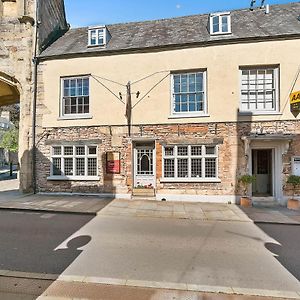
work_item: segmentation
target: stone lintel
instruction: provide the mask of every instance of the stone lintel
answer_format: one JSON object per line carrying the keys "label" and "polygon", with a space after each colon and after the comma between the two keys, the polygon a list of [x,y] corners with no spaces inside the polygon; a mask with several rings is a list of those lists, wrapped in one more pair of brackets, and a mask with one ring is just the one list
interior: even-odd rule
{"label": "stone lintel", "polygon": [[98,144],[102,144],[102,140],[101,139],[97,139],[81,140],[76,141],[64,140],[55,140],[49,139],[44,143],[47,145],[62,145],[66,146],[71,145],[76,145],[80,146],[81,145]]}

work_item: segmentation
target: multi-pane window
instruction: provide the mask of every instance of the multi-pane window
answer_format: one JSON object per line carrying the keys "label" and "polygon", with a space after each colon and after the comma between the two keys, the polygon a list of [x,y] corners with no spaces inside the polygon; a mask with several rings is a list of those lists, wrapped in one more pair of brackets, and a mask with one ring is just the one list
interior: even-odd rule
{"label": "multi-pane window", "polygon": [[218,167],[218,159],[217,146],[205,145],[177,145],[173,146],[165,146],[163,150],[163,178],[186,179],[194,180],[197,179],[202,180],[209,179],[217,179],[218,175],[217,169]]}
{"label": "multi-pane window", "polygon": [[206,99],[205,86],[206,74],[205,70],[200,72],[185,73],[177,74],[173,74],[173,86],[172,90],[173,110],[172,112],[174,115],[179,114],[200,113],[204,113],[206,110]]}
{"label": "multi-pane window", "polygon": [[210,34],[214,35],[215,34],[226,34],[231,33],[231,17],[229,12],[227,13],[218,13],[210,15]]}
{"label": "multi-pane window", "polygon": [[62,115],[65,116],[65,115],[88,114],[89,112],[89,77],[86,76],[84,77],[62,78]]}
{"label": "multi-pane window", "polygon": [[78,146],[52,146],[52,156],[51,154],[52,163],[51,176],[71,177],[72,178],[88,177],[92,176],[93,177],[97,176],[98,172],[97,151],[97,146],[82,145]]}
{"label": "multi-pane window", "polygon": [[105,46],[108,42],[111,36],[106,26],[101,26],[99,27],[90,27],[88,31],[88,45],[91,46]]}
{"label": "multi-pane window", "polygon": [[241,68],[241,111],[278,111],[278,68],[270,67],[266,67],[262,68]]}

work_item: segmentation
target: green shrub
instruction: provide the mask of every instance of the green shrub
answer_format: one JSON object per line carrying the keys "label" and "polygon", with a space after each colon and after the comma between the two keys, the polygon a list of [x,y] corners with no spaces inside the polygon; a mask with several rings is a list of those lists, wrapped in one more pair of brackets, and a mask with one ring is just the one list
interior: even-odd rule
{"label": "green shrub", "polygon": [[252,175],[246,174],[244,175],[242,175],[238,180],[240,186],[242,187],[243,191],[243,195],[246,196],[247,194],[248,189],[250,185],[251,184],[255,182],[256,181],[256,177]]}

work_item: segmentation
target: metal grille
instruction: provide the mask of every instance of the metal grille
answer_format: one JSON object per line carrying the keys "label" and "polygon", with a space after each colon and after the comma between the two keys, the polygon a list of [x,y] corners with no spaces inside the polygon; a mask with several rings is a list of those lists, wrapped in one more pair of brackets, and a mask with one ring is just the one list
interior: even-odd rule
{"label": "metal grille", "polygon": [[241,106],[242,110],[276,110],[276,91],[275,68],[268,68],[266,69],[258,69],[242,70],[242,79],[241,102]]}
{"label": "metal grille", "polygon": [[191,175],[193,178],[197,178],[202,177],[202,159],[200,158],[198,159],[191,159]]}
{"label": "metal grille", "polygon": [[175,74],[173,76],[173,86],[174,108],[174,112],[196,112],[204,110],[204,99],[205,95],[204,88],[204,72],[199,72],[195,73]]}
{"label": "metal grille", "polygon": [[188,159],[178,159],[178,177],[183,178],[188,177]]}
{"label": "metal grille", "polygon": [[165,159],[164,162],[164,177],[169,178],[173,178],[175,175],[175,160],[173,159]]}
{"label": "metal grille", "polygon": [[61,176],[60,175],[62,174],[61,169],[61,158],[53,158],[52,162],[53,166],[53,175]]}
{"label": "metal grille", "polygon": [[97,176],[97,158],[88,158],[88,176]]}
{"label": "metal grille", "polygon": [[73,168],[73,158],[65,158],[64,161],[64,173],[67,177],[68,176],[74,175]]}
{"label": "metal grille", "polygon": [[208,178],[215,178],[216,176],[216,158],[206,158],[205,161],[205,177]]}
{"label": "metal grille", "polygon": [[85,174],[85,158],[76,158],[76,176],[84,176]]}
{"label": "metal grille", "polygon": [[137,175],[153,175],[153,149],[137,149]]}

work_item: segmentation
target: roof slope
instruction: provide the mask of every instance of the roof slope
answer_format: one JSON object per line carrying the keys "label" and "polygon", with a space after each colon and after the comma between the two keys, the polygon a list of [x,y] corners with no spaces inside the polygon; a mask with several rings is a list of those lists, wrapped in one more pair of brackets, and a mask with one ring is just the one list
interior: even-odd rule
{"label": "roof slope", "polygon": [[112,37],[108,44],[105,48],[97,47],[88,47],[88,28],[81,28],[71,29],[42,53],[40,57],[94,53],[135,49],[142,49],[175,45],[182,45],[194,43],[223,42],[241,39],[272,37],[284,36],[300,34],[300,22],[298,18],[300,15],[300,2],[281,5],[274,5],[270,7],[270,13],[266,15],[264,9],[257,8],[252,12],[248,9],[231,11],[232,34],[226,35],[210,36],[207,28],[209,15],[195,15],[170,19],[109,25],[107,27]]}

